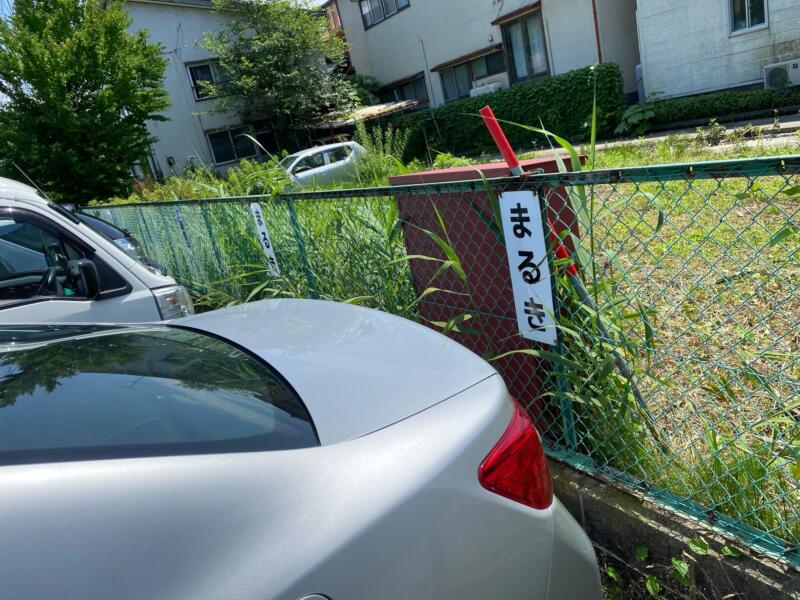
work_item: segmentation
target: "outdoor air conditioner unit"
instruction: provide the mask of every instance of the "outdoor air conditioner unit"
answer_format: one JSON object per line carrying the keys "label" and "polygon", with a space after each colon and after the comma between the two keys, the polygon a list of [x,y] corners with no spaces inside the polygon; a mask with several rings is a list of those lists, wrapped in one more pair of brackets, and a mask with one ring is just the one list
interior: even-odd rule
{"label": "outdoor air conditioner unit", "polygon": [[800,85],[800,59],[771,64],[764,67],[764,85],[766,89],[781,89],[795,85]]}
{"label": "outdoor air conditioner unit", "polygon": [[498,81],[494,81],[473,87],[470,91],[470,97],[474,97],[493,92],[497,91],[502,88],[502,84]]}

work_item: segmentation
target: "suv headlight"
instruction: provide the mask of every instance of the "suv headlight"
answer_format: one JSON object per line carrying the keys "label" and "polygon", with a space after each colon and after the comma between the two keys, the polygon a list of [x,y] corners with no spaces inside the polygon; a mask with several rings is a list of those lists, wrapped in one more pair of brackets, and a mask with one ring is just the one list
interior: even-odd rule
{"label": "suv headlight", "polygon": [[188,291],[182,286],[173,286],[154,290],[153,291],[163,321],[193,315],[194,313],[194,306]]}

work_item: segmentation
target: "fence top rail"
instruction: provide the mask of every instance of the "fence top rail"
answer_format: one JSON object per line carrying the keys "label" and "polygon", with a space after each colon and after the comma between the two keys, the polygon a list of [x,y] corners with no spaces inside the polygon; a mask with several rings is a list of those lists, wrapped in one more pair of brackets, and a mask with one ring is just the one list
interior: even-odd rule
{"label": "fence top rail", "polygon": [[[522,184],[532,187],[541,185],[554,186],[572,186],[686,180],[717,179],[768,176],[786,176],[800,174],[800,154],[793,155],[658,165],[557,173],[532,173],[517,177],[494,178],[487,180],[492,187],[502,187]],[[425,194],[436,195],[449,192],[474,191],[484,189],[485,183],[480,178],[471,180],[436,183],[426,183],[379,187],[290,192],[279,194],[282,200],[356,198],[391,196],[401,194]],[[225,203],[263,200],[271,195],[249,195],[215,198],[189,199],[97,205],[86,208],[91,209],[112,209],[134,207],[168,205]]]}

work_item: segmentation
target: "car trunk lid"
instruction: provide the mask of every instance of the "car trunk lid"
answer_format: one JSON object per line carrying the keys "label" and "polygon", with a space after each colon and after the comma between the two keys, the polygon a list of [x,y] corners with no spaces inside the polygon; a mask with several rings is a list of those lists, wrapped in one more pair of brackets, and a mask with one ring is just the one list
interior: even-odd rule
{"label": "car trunk lid", "polygon": [[458,393],[497,373],[490,365],[469,350],[427,327],[378,311],[346,304],[309,300],[280,299],[242,305],[177,320],[173,324],[217,335],[241,346],[262,358],[288,380],[308,407],[322,444],[331,444],[363,435],[402,420]]}

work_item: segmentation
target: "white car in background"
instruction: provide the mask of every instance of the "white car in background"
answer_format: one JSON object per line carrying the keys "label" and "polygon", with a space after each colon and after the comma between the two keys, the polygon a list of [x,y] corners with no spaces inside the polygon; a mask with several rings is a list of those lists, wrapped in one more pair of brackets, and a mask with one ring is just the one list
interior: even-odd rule
{"label": "white car in background", "polygon": [[172,278],[143,263],[137,252],[129,251],[74,214],[46,199],[33,188],[10,179],[0,178],[0,322],[5,324],[22,323],[148,322],[178,318],[195,313],[189,293]]}
{"label": "white car in background", "polygon": [[355,179],[357,174],[357,168],[358,162],[366,153],[365,149],[356,142],[351,141],[320,146],[304,150],[286,157],[280,161],[280,165],[286,170],[293,182],[302,186],[309,185],[327,185],[333,183]]}

